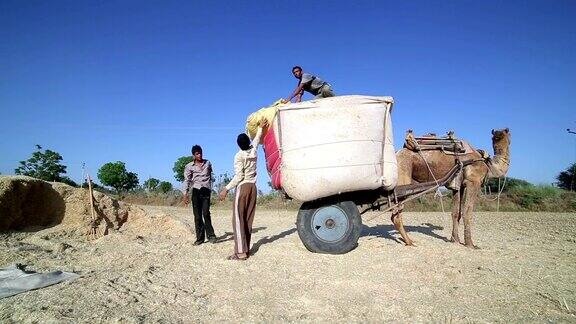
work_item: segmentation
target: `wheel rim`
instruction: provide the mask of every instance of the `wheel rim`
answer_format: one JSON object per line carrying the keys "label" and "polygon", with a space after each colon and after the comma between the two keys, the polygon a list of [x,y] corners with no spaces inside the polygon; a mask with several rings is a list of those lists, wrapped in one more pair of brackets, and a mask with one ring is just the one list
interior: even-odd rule
{"label": "wheel rim", "polygon": [[344,210],[337,206],[332,205],[330,206],[322,207],[316,210],[312,217],[311,227],[312,225],[312,231],[317,238],[325,242],[336,242],[342,239],[348,231],[349,227],[349,222],[348,217]]}

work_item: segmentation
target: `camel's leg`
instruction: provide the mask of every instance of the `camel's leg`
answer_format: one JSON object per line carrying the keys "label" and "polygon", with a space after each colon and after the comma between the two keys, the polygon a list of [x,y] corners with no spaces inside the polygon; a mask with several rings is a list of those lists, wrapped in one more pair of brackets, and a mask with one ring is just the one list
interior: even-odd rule
{"label": "camel's leg", "polygon": [[463,187],[457,190],[453,190],[453,196],[452,219],[452,234],[451,241],[458,244],[460,243],[459,234],[459,222],[461,218],[462,214],[462,200],[463,202],[462,196],[464,191]]}
{"label": "camel's leg", "polygon": [[471,248],[478,248],[473,244],[472,237],[472,220],[474,205],[480,189],[481,185],[476,183],[469,183],[466,187],[465,198],[465,202],[463,207],[464,227],[464,236],[465,246]]}
{"label": "camel's leg", "polygon": [[415,246],[414,243],[409,237],[404,227],[402,217],[402,212],[403,206],[398,209],[393,210],[392,214],[391,219],[396,229],[400,234],[402,238],[407,246]]}

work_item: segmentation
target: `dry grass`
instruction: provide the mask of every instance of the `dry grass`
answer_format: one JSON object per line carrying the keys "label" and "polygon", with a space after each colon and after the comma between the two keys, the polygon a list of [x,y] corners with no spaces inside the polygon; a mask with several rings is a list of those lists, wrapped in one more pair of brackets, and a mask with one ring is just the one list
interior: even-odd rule
{"label": "dry grass", "polygon": [[576,215],[541,213],[478,213],[475,218],[475,241],[482,249],[472,250],[446,242],[451,229],[448,213],[406,213],[406,226],[418,245],[414,248],[403,247],[387,216],[368,215],[358,248],[347,254],[338,256],[309,253],[301,244],[294,225],[296,212],[292,210],[257,210],[255,222],[253,256],[246,262],[226,261],[226,256],[232,251],[230,209],[213,208],[213,219],[216,231],[223,238],[221,243],[192,246],[193,235],[180,232],[178,237],[166,230],[150,231],[156,219],[171,218],[174,223],[190,229],[192,218],[190,210],[176,207],[143,207],[152,221],[147,227],[116,231],[98,240],[89,242],[58,226],[36,232],[19,232],[0,234],[0,266],[19,261],[41,271],[60,269],[82,273],[82,279],[0,300],[0,322],[190,322],[237,321],[370,322],[576,322]]}
{"label": "dry grass", "polygon": [[[576,212],[576,193],[549,186],[517,186],[499,196],[495,193],[481,193],[475,205],[475,211],[496,211],[515,212],[519,211],[546,212]],[[132,192],[125,195],[122,201],[134,204],[158,206],[182,206],[182,197],[180,193],[175,192],[167,194],[155,193]],[[444,192],[442,198],[431,193],[407,203],[406,211],[442,211],[442,204],[445,211],[451,209],[452,200],[450,193]],[[272,194],[258,196],[258,207],[266,209],[287,209],[298,210],[301,204],[297,201],[283,199],[280,194]],[[211,203],[215,208],[231,208],[231,200],[223,202],[218,201],[216,195],[213,195]]]}

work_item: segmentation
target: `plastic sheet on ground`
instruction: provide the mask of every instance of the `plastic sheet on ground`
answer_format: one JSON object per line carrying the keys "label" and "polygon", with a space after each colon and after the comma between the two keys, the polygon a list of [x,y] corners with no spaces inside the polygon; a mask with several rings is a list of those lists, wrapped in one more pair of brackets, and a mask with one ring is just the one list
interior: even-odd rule
{"label": "plastic sheet on ground", "polygon": [[73,273],[58,271],[47,273],[39,273],[31,271],[26,271],[22,265],[12,265],[6,268],[0,268],[0,299],[28,291],[42,288],[56,284],[64,281],[78,279],[80,275]]}

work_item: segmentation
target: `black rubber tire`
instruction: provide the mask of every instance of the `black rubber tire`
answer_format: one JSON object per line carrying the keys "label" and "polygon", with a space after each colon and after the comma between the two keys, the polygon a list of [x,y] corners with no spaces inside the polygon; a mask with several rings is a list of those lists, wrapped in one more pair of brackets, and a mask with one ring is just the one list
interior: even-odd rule
{"label": "black rubber tire", "polygon": [[[310,251],[315,253],[336,254],[343,254],[348,252],[357,247],[362,227],[362,223],[359,211],[355,203],[351,201],[345,201],[336,203],[304,203],[300,209],[297,218],[297,228],[299,237],[306,248]],[[339,210],[343,213],[335,213],[339,220],[345,222],[347,225],[340,226],[339,233],[329,241],[324,240],[318,235],[330,235],[331,228],[325,227],[322,233],[318,231],[319,226],[313,225],[313,221],[318,212],[322,210],[326,213],[328,207],[337,208],[332,210]],[[329,218],[330,216],[323,216]]]}

